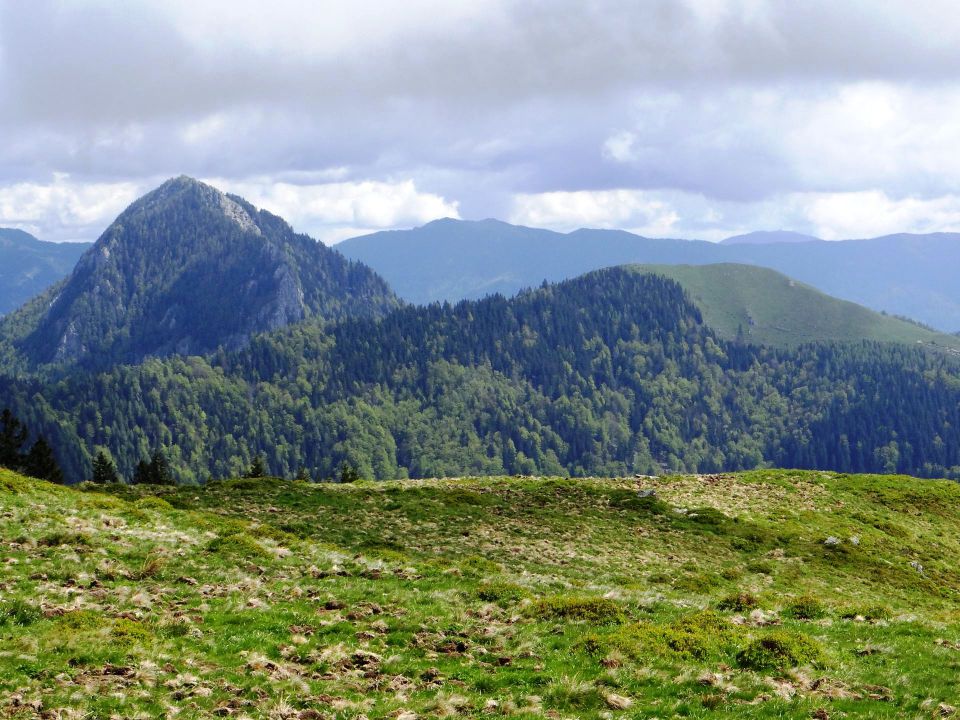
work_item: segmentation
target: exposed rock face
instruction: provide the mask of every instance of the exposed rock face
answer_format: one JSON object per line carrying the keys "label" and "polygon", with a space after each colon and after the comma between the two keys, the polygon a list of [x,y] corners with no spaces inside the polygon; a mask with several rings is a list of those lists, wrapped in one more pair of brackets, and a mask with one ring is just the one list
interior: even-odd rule
{"label": "exposed rock face", "polygon": [[257,209],[242,199],[182,176],[171,180],[132,204],[82,257],[73,273],[51,300],[31,333],[21,342],[21,350],[35,363],[79,363],[87,365],[137,362],[149,356],[208,353],[218,348],[235,349],[242,347],[257,333],[275,330],[313,316],[333,320],[352,315],[377,315],[397,305],[386,283],[364,266],[346,260],[336,252],[293,230],[281,219]]}
{"label": "exposed rock face", "polygon": [[242,230],[252,232],[258,235],[262,234],[255,222],[243,207],[223,193],[219,193],[219,200],[226,216],[238,224]]}

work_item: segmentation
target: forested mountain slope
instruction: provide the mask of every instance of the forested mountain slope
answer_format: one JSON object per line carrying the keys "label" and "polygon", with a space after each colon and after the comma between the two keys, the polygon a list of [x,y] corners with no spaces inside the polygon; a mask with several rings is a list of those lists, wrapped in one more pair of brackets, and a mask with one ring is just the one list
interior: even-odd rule
{"label": "forested mountain slope", "polygon": [[449,306],[404,307],[378,319],[351,318],[331,326],[308,322],[257,337],[243,350],[211,356],[157,359],[96,374],[74,374],[51,384],[21,379],[4,381],[0,395],[26,423],[51,438],[71,479],[87,478],[93,452],[106,447],[128,477],[138,461],[158,448],[164,450],[181,480],[237,475],[262,453],[270,473],[291,476],[303,467],[314,477],[331,477],[345,461],[373,478],[536,472],[579,475],[748,468],[768,463],[780,466],[960,476],[960,384],[957,361],[944,354],[892,344],[806,345],[790,351],[726,342],[702,322],[702,315],[677,282],[616,267],[510,298],[496,297]]}
{"label": "forested mountain slope", "polygon": [[296,234],[282,219],[188,177],[172,179],[129,206],[85,254],[71,275],[0,324],[5,339],[31,364],[73,364],[101,368],[120,362],[137,362],[149,356],[208,353],[220,347],[239,349],[257,332],[274,330],[309,317],[336,320],[355,315],[379,315],[398,304],[384,281],[362,264],[351,262],[305,235]]}

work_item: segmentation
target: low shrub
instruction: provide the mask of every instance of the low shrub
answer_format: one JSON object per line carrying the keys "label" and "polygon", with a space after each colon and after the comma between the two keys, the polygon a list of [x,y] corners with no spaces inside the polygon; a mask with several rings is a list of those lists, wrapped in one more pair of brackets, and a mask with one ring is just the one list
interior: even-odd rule
{"label": "low shrub", "polygon": [[484,601],[505,604],[516,602],[524,598],[527,594],[524,588],[516,584],[501,580],[493,580],[479,584],[477,592],[478,598]]}
{"label": "low shrub", "polygon": [[804,595],[796,598],[787,605],[784,609],[785,616],[800,620],[814,620],[824,617],[827,613],[826,608],[822,602],[816,597],[808,595]]}
{"label": "low shrub", "polygon": [[690,509],[687,514],[679,517],[678,522],[685,521],[701,528],[711,528],[715,530],[722,528],[732,521],[731,519],[721,511],[715,508],[709,507]]}
{"label": "low shrub", "polygon": [[112,640],[120,646],[127,647],[146,644],[152,639],[153,635],[151,631],[141,623],[134,620],[121,618],[115,622],[110,634]]}
{"label": "low shrub", "polygon": [[784,630],[780,630],[752,640],[737,656],[737,661],[742,667],[755,670],[781,670],[808,664],[821,665],[823,661],[823,652],[818,642],[802,634]]}
{"label": "low shrub", "polygon": [[317,530],[313,524],[301,521],[295,522],[286,522],[279,525],[279,529],[299,539],[305,539],[309,537]]}
{"label": "low shrub", "polygon": [[720,576],[724,579],[730,581],[735,581],[743,577],[743,572],[740,568],[732,566],[724,567],[720,572]]}
{"label": "low shrub", "polygon": [[460,566],[463,571],[476,574],[485,573],[496,573],[502,570],[501,566],[495,562],[481,556],[475,555],[465,557],[460,563]]}
{"label": "low shrub", "polygon": [[609,495],[609,505],[613,508],[645,513],[651,515],[668,515],[671,511],[671,506],[661,500],[655,495],[640,496],[637,492],[626,490],[612,490]]}
{"label": "low shrub", "polygon": [[58,624],[61,628],[69,630],[94,630],[104,626],[105,622],[105,618],[103,614],[97,611],[91,610],[76,610],[65,613],[57,620]]}
{"label": "low shrub", "polygon": [[80,547],[85,548],[91,545],[90,537],[81,533],[59,531],[38,539],[38,546],[50,547],[70,546],[76,548]]}
{"label": "low shrub", "polygon": [[22,477],[15,475],[11,472],[0,468],[0,491],[7,492],[14,494],[18,494],[26,492],[30,489],[30,481]]}
{"label": "low shrub", "polygon": [[768,560],[754,560],[747,564],[746,567],[747,571],[752,573],[759,574],[769,575],[773,574],[775,568],[772,562]]}
{"label": "low shrub", "polygon": [[748,591],[741,591],[726,596],[717,603],[717,608],[722,611],[743,612],[755,609],[759,606],[759,598]]}
{"label": "low shrub", "polygon": [[158,510],[163,511],[168,510],[172,510],[173,506],[167,501],[162,498],[154,496],[148,496],[137,500],[134,504],[135,507],[142,510]]}
{"label": "low shrub", "polygon": [[705,594],[717,586],[720,582],[719,576],[711,573],[703,572],[695,572],[682,575],[676,579],[673,585],[674,589],[687,593]]}
{"label": "low shrub", "polygon": [[844,619],[853,619],[861,617],[868,621],[887,620],[892,616],[892,610],[887,606],[880,604],[871,604],[862,606],[848,606],[842,611],[841,616]]}
{"label": "low shrub", "polygon": [[629,625],[608,633],[595,633],[584,636],[578,644],[579,649],[595,657],[604,657],[613,652],[619,652],[633,658],[656,657],[670,653],[701,660],[711,655],[735,651],[740,630],[715,611],[708,610],[690,613],[665,625],[646,623]]}
{"label": "low shrub", "polygon": [[619,623],[625,621],[626,613],[620,603],[608,598],[599,597],[565,596],[561,595],[541,599],[532,605],[529,612],[533,616],[545,619],[579,620],[597,624]]}
{"label": "low shrub", "polygon": [[288,546],[296,544],[298,540],[296,536],[278,527],[265,523],[256,525],[252,530],[257,536],[269,539],[279,544]]}
{"label": "low shrub", "polygon": [[702,659],[734,638],[733,627],[725,618],[715,612],[706,610],[687,615],[660,629],[660,635],[667,648],[679,654]]}

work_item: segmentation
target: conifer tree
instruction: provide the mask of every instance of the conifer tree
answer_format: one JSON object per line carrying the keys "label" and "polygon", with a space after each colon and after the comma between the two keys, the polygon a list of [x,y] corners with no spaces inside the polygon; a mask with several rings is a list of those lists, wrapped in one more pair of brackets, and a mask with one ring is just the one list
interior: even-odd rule
{"label": "conifer tree", "polygon": [[152,455],[149,461],[141,460],[136,467],[132,484],[175,485],[176,482],[170,470],[169,463],[164,455],[161,451],[157,450]]}
{"label": "conifer tree", "polygon": [[344,462],[341,467],[339,481],[341,483],[350,483],[355,482],[361,479],[359,473],[355,467],[346,462]]}
{"label": "conifer tree", "polygon": [[308,471],[305,467],[301,466],[295,478],[296,481],[305,482],[312,482],[312,479]]}
{"label": "conifer tree", "polygon": [[262,455],[257,455],[254,459],[248,471],[245,475],[246,478],[262,478],[266,476],[267,472],[264,459]]}
{"label": "conifer tree", "polygon": [[153,453],[150,463],[150,476],[152,484],[163,485],[175,485],[176,483],[170,471],[169,464],[164,454],[159,449]]}
{"label": "conifer tree", "polygon": [[30,476],[62,484],[64,480],[63,474],[51,448],[44,438],[40,436],[25,457],[23,463],[23,470]]}
{"label": "conifer tree", "polygon": [[150,465],[148,461],[141,459],[136,466],[132,481],[133,484],[151,484],[151,478]]}
{"label": "conifer tree", "polygon": [[93,462],[93,469],[91,481],[98,484],[115,484],[121,482],[115,466],[112,460],[106,453],[101,450],[96,455]]}
{"label": "conifer tree", "polygon": [[28,435],[27,429],[23,423],[13,415],[8,407],[0,413],[0,466],[11,468],[19,468],[24,459],[21,450],[27,439]]}

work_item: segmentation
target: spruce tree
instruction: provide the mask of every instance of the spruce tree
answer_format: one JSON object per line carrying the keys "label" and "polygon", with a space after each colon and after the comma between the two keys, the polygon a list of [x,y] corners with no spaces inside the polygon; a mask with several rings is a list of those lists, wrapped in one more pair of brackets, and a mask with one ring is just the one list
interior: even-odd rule
{"label": "spruce tree", "polygon": [[304,466],[301,465],[295,478],[295,481],[306,482],[312,482],[312,479],[308,471]]}
{"label": "spruce tree", "polygon": [[44,438],[40,436],[25,457],[23,463],[24,472],[30,476],[62,484],[64,480],[63,474],[51,448]]}
{"label": "spruce tree", "polygon": [[355,482],[361,479],[359,472],[355,467],[346,462],[341,465],[339,483],[350,483]]}
{"label": "spruce tree", "polygon": [[91,481],[98,484],[115,484],[121,482],[115,466],[112,460],[106,453],[101,450],[97,454],[93,462],[93,469]]}
{"label": "spruce tree", "polygon": [[150,480],[152,484],[163,485],[175,485],[176,483],[170,471],[169,464],[165,456],[161,451],[158,450],[152,455],[149,468]]}
{"label": "spruce tree", "polygon": [[244,476],[248,478],[262,478],[266,476],[267,472],[264,459],[262,455],[257,455],[254,459],[248,471]]}
{"label": "spruce tree", "polygon": [[132,484],[151,484],[151,470],[149,462],[141,458],[136,467],[132,480]]}
{"label": "spruce tree", "polygon": [[0,466],[14,469],[20,467],[25,459],[21,450],[27,439],[28,435],[27,429],[23,423],[13,415],[8,407],[0,413]]}

